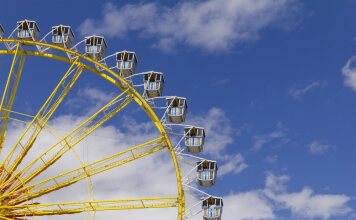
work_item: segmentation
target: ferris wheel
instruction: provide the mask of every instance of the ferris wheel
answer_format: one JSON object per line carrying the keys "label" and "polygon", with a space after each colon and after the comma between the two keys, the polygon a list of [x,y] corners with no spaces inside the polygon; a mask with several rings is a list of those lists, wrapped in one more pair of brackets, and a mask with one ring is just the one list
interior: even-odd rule
{"label": "ferris wheel", "polygon": [[[107,56],[108,45],[104,37],[95,35],[89,36],[78,42],[74,42],[74,34],[70,26],[62,25],[53,26],[49,32],[41,37],[39,25],[34,21],[25,20],[17,22],[16,28],[7,37],[0,23],[0,70],[3,75],[3,92],[0,105],[0,148],[2,161],[0,161],[0,219],[67,219],[71,216],[81,213],[84,219],[96,219],[95,213],[118,211],[127,212],[132,210],[173,209],[177,211],[173,219],[184,220],[201,215],[204,220],[221,220],[223,204],[223,198],[204,193],[204,188],[214,186],[217,176],[217,162],[200,156],[204,149],[205,129],[197,125],[185,124],[187,113],[187,101],[185,97],[163,95],[165,80],[163,73],[155,71],[136,72],[137,58],[135,52],[123,50]],[[175,174],[175,194],[166,196],[158,195],[139,197],[102,198],[96,195],[92,180],[95,176],[106,174],[110,175],[117,169],[139,160],[151,157],[159,152],[168,155]],[[104,156],[98,153],[92,155],[90,160],[76,151],[78,145],[91,144],[86,141],[99,129],[112,122],[116,115],[122,114],[133,105],[138,107],[139,111],[149,119],[152,133],[146,141],[108,152],[102,146],[98,151],[108,153]],[[86,116],[72,122],[73,126],[68,130],[60,132],[61,127],[54,127],[52,122],[81,79],[89,76],[102,85],[114,88],[112,97],[106,97],[108,101],[92,111],[87,112]],[[43,64],[66,67],[64,71],[54,80],[51,74],[37,74],[43,84],[50,88],[49,92],[37,92],[45,97],[35,110],[24,107],[28,100],[23,100],[18,104],[19,92],[30,93],[23,80],[27,65],[31,67],[27,75],[38,72],[35,68]],[[88,195],[87,200],[76,199],[68,188],[84,181]],[[63,160],[70,152],[76,156],[77,165],[69,170]],[[41,136],[46,133],[55,133],[56,140],[52,143],[45,146],[45,142],[38,143]],[[187,193],[198,199],[192,204],[187,203]],[[65,201],[56,201],[57,196],[49,197],[55,193],[62,195]],[[21,123],[23,128],[9,129],[11,124]],[[114,191],[120,190],[113,185],[110,189]],[[42,100],[39,98],[30,96],[31,100]],[[31,65],[35,60],[40,63]],[[57,165],[57,170],[51,169]]]}

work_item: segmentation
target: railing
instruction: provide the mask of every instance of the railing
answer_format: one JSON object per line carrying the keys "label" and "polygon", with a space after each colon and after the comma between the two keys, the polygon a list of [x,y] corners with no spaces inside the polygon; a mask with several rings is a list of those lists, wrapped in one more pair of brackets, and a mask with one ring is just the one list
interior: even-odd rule
{"label": "railing", "polygon": [[118,68],[121,69],[131,69],[132,67],[132,61],[118,61]]}
{"label": "railing", "polygon": [[200,137],[190,137],[185,140],[185,145],[189,147],[197,147],[201,146],[202,142],[202,138]]}
{"label": "railing", "polygon": [[206,218],[216,218],[220,217],[220,212],[221,208],[216,206],[214,206],[204,209],[204,214],[202,215]]}
{"label": "railing", "polygon": [[52,38],[52,42],[55,43],[60,44],[64,42],[64,40],[63,36],[57,35],[59,36],[53,36]]}
{"label": "railing", "polygon": [[199,172],[198,175],[198,179],[203,180],[213,180],[215,175],[214,176],[215,170],[210,170],[210,169],[208,170],[204,170]]}
{"label": "railing", "polygon": [[31,35],[29,30],[19,30],[18,33],[18,37],[21,38],[31,38]]}
{"label": "railing", "polygon": [[173,107],[169,109],[169,115],[172,116],[182,116],[184,111],[185,110],[181,107]]}
{"label": "railing", "polygon": [[98,46],[86,46],[85,49],[86,53],[95,54],[99,53],[100,51],[100,47]]}
{"label": "railing", "polygon": [[145,85],[145,89],[148,90],[154,90],[152,91],[160,90],[160,82],[146,82]]}

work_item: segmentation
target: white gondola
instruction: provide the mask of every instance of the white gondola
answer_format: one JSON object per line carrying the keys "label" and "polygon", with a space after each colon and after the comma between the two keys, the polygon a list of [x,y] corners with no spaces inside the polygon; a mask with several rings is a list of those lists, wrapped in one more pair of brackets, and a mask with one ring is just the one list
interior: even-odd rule
{"label": "white gondola", "polygon": [[223,203],[223,199],[219,197],[210,197],[205,199],[204,199],[202,203],[203,215],[203,219],[206,220],[221,220],[222,215]]}
{"label": "white gondola", "polygon": [[61,46],[63,46],[66,48],[71,48],[72,44],[74,40],[74,34],[71,27],[69,26],[60,25],[56,26],[53,26],[52,29],[52,40],[53,44]]}
{"label": "white gondola", "polygon": [[37,40],[38,36],[39,36],[40,30],[36,22],[34,21],[26,20],[22,20],[24,21],[18,21],[17,24],[17,34],[19,39],[30,40]]}
{"label": "white gondola", "polygon": [[1,24],[0,25],[0,40],[2,38],[4,34],[4,30]]}
{"label": "white gondola", "polygon": [[187,102],[185,98],[174,97],[172,98],[167,98],[168,116],[169,121],[172,123],[181,123],[185,121],[186,114],[187,108]]}
{"label": "white gondola", "polygon": [[135,74],[137,62],[137,58],[135,52],[125,51],[120,51],[122,52],[117,52],[116,55],[117,67],[121,76],[124,77],[128,77],[133,75],[134,74]]}
{"label": "white gondola", "polygon": [[107,44],[105,38],[100,36],[93,35],[85,38],[85,51],[88,56],[93,59],[97,61],[101,61],[105,56],[105,53],[107,48]]}
{"label": "white gondola", "polygon": [[186,148],[189,153],[199,153],[203,151],[203,147],[205,139],[205,133],[204,128],[198,127],[186,127],[184,128],[185,140],[185,144]]}
{"label": "white gondola", "polygon": [[162,96],[164,85],[164,79],[163,74],[164,73],[151,71],[152,72],[145,73],[144,76],[144,89],[146,97],[151,98]]}
{"label": "white gondola", "polygon": [[217,177],[217,170],[218,170],[216,161],[204,160],[202,161],[197,162],[197,178],[200,185],[206,187],[210,187],[214,185]]}

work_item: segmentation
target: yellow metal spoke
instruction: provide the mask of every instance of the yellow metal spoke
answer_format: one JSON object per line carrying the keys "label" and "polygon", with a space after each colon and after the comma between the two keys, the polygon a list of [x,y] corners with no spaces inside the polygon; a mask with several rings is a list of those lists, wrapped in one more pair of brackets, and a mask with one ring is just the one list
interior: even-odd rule
{"label": "yellow metal spoke", "polygon": [[14,192],[1,196],[0,199],[4,201],[8,204],[18,204],[35,198],[41,196],[50,192],[55,191],[68,186],[86,178],[103,172],[125,164],[131,162],[135,160],[149,155],[168,147],[163,137],[157,138],[115,154],[96,161],[91,163],[86,164],[83,166],[47,179],[20,189]]}
{"label": "yellow metal spoke", "polygon": [[[9,111],[9,112],[13,113],[9,118],[9,120],[11,120],[15,122],[18,122],[22,124],[28,125],[30,122],[31,121],[27,119],[29,118],[33,118],[35,116],[31,116],[27,114],[23,113],[22,113],[15,111],[12,110],[12,111],[4,109],[5,111]],[[1,164],[0,166],[1,168]],[[1,177],[1,173],[0,175]]]}
{"label": "yellow metal spoke", "polygon": [[70,133],[53,145],[37,158],[31,162],[26,166],[17,172],[16,172],[1,186],[7,190],[2,190],[3,192],[8,191],[13,191],[17,189],[21,186],[27,183],[44,171],[53,164],[72,148],[78,144],[82,140],[93,132],[107,121],[113,117],[130,103],[131,103],[132,99],[131,95],[125,95],[127,91],[125,91],[116,97],[102,108],[95,113],[85,121],[70,132]]}
{"label": "yellow metal spoke", "polygon": [[25,124],[26,124],[29,122],[27,121],[15,118],[9,117],[9,120],[16,121],[14,122],[19,122]]}
{"label": "yellow metal spoke", "polygon": [[19,51],[21,47],[21,43],[18,43],[15,51],[7,81],[4,90],[0,105],[0,113],[1,117],[0,122],[1,125],[0,130],[0,152],[1,152],[5,140],[6,132],[11,110],[14,102],[17,91],[18,86],[22,75],[22,72],[26,56],[24,53],[20,54]]}
{"label": "yellow metal spoke", "polygon": [[19,111],[9,110],[4,108],[3,110],[6,111],[19,115],[26,117],[33,118],[34,116],[24,113],[18,112]]}
{"label": "yellow metal spoke", "polygon": [[0,206],[0,209],[6,210],[5,214],[2,214],[6,217],[21,217],[57,215],[69,214],[73,214],[86,212],[90,212],[114,210],[124,210],[141,209],[164,208],[173,208],[178,206],[178,197],[160,197],[156,198],[135,198],[131,199],[111,200],[88,201],[86,202],[69,202],[59,203],[37,204],[35,203],[16,206]]}
{"label": "yellow metal spoke", "polygon": [[6,172],[2,172],[1,180],[7,180],[16,169],[33,145],[38,135],[39,135],[43,128],[50,119],[56,110],[74,85],[77,80],[81,74],[83,70],[81,65],[78,66],[78,60],[73,62],[60,81],[43,105],[26,128],[11,150],[2,163],[0,167],[3,167]]}

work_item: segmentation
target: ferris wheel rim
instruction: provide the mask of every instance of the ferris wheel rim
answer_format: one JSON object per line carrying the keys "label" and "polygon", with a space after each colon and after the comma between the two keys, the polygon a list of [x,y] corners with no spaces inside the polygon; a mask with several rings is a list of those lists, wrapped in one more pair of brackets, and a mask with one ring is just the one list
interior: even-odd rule
{"label": "ferris wheel rim", "polygon": [[[0,50],[0,55],[8,55],[18,53],[23,53],[27,55],[53,59],[59,61],[70,63],[76,62],[80,63],[83,67],[91,72],[95,73],[122,90],[126,93],[131,94],[133,99],[145,112],[150,118],[167,144],[175,170],[178,193],[178,220],[183,220],[185,213],[185,197],[181,173],[177,157],[175,153],[174,148],[168,135],[166,129],[155,112],[143,96],[128,82],[121,76],[105,65],[86,56],[86,55],[70,49],[47,43],[38,41],[18,39],[8,39],[0,38],[0,43],[4,44],[13,43],[21,45],[25,44],[28,45],[45,47],[73,55],[78,58],[101,68],[101,71],[98,70],[80,61],[72,60],[66,57],[50,53],[45,53],[36,51],[26,50],[17,51],[11,50]],[[109,73],[110,75],[106,74],[105,72]]]}

